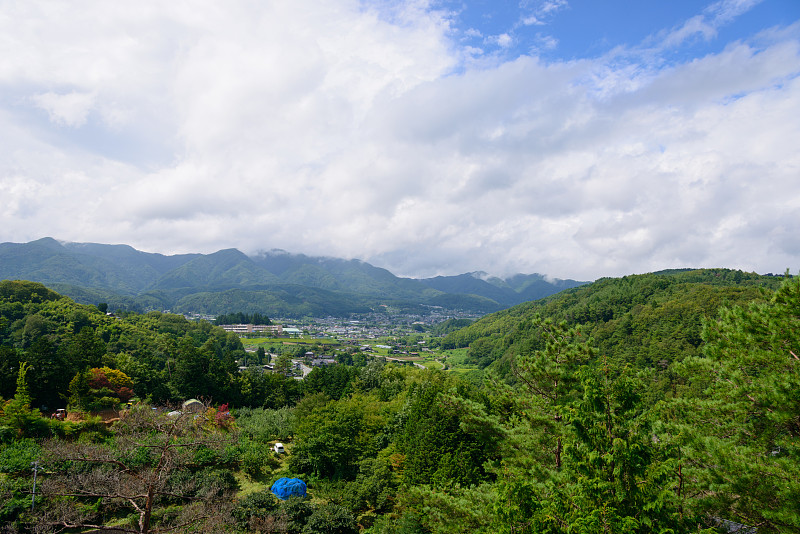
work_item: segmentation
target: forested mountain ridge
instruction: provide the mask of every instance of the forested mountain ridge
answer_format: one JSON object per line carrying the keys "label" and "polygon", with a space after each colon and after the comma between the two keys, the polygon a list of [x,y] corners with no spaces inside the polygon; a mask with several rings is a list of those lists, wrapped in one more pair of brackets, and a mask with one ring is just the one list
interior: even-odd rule
{"label": "forested mountain ridge", "polygon": [[536,317],[580,327],[583,335],[591,339],[601,353],[638,368],[666,368],[675,360],[700,353],[703,321],[715,317],[720,306],[752,301],[763,297],[763,290],[776,289],[784,278],[724,269],[701,269],[697,270],[679,270],[601,279],[591,284],[567,290],[547,298],[525,303],[484,317],[468,327],[448,334],[442,341],[443,348],[469,347],[469,360],[482,368],[496,361],[500,364],[519,353],[532,350],[531,341],[538,338],[535,332]]}
{"label": "forested mountain ridge", "polygon": [[522,302],[540,299],[562,290],[578,287],[587,283],[570,280],[549,280],[540,274],[518,274],[506,279],[487,276],[483,271],[452,276],[440,276],[421,280],[425,285],[449,293],[482,295],[506,306],[512,306]]}
{"label": "forested mountain ridge", "polygon": [[235,249],[228,249],[209,254],[186,254],[171,256],[142,252],[125,245],[106,245],[90,243],[62,243],[49,237],[28,243],[0,243],[0,279],[21,279],[41,282],[83,303],[107,302],[112,307],[132,310],[167,309],[184,312],[223,313],[233,310],[277,316],[328,315],[345,315],[378,309],[382,303],[404,309],[423,311],[425,306],[438,306],[480,313],[495,311],[516,303],[550,294],[580,283],[572,281],[546,280],[542,275],[518,275],[506,281],[498,279],[483,280],[470,275],[421,280],[398,277],[386,270],[361,261],[307,256],[276,250],[248,256]]}

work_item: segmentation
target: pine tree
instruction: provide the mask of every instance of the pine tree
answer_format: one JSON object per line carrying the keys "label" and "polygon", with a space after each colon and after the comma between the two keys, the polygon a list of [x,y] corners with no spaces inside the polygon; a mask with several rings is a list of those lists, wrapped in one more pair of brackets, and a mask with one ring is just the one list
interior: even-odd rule
{"label": "pine tree", "polygon": [[768,303],[753,303],[748,306],[722,309],[719,320],[705,325],[705,357],[686,360],[681,369],[694,395],[672,402],[673,415],[684,423],[682,430],[687,437],[685,444],[690,462],[687,474],[699,496],[695,506],[716,521],[727,520],[758,528],[758,532],[800,532],[800,392],[800,277],[786,280]]}

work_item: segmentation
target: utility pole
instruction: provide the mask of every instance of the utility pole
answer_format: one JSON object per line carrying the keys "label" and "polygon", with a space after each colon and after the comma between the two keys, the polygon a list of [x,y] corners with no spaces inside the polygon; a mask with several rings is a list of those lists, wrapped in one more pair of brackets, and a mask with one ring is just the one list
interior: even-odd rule
{"label": "utility pole", "polygon": [[32,469],[34,474],[33,483],[33,490],[32,495],[31,510],[35,509],[34,508],[35,502],[36,486],[36,482],[39,465],[39,461],[31,462]]}

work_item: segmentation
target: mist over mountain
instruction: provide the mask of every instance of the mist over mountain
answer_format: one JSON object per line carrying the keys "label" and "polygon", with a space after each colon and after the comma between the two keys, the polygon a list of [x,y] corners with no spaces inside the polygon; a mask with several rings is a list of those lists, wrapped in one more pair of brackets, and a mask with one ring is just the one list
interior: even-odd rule
{"label": "mist over mountain", "polygon": [[278,250],[265,251],[249,256],[236,249],[225,249],[209,254],[166,255],[139,251],[125,244],[71,243],[48,237],[26,243],[0,243],[0,279],[19,279],[41,282],[82,303],[107,302],[111,309],[170,309],[177,312],[218,314],[233,311],[266,313],[273,316],[344,315],[367,312],[389,306],[407,311],[422,312],[437,307],[479,314],[496,311],[523,302],[544,297],[587,282],[553,279],[540,274],[518,274],[508,278],[493,277],[481,272],[421,279],[404,278],[360,260],[309,256]]}

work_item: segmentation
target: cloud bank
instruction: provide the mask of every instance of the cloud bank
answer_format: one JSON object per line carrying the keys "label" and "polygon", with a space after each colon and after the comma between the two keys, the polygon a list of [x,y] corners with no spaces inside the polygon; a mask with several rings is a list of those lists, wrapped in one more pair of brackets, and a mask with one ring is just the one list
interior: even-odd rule
{"label": "cloud bank", "polygon": [[377,6],[346,0],[331,2],[83,2],[67,3],[4,1],[0,13],[0,171],[0,241],[25,241],[45,236],[68,240],[131,244],[140,249],[167,253],[206,252],[233,246],[247,252],[275,248],[310,254],[363,259],[400,275],[427,276],[482,270],[497,274],[537,272],[565,278],[590,279],[685,266],[720,266],[767,272],[800,269],[800,120],[800,24],[777,27],[729,44],[721,52],[666,66],[658,54],[693,34],[711,38],[717,26],[754,2],[718,2],[678,28],[666,29],[657,47],[620,49],[600,57],[555,62],[525,55],[507,60],[479,60],[453,38],[452,15],[419,2]]}

